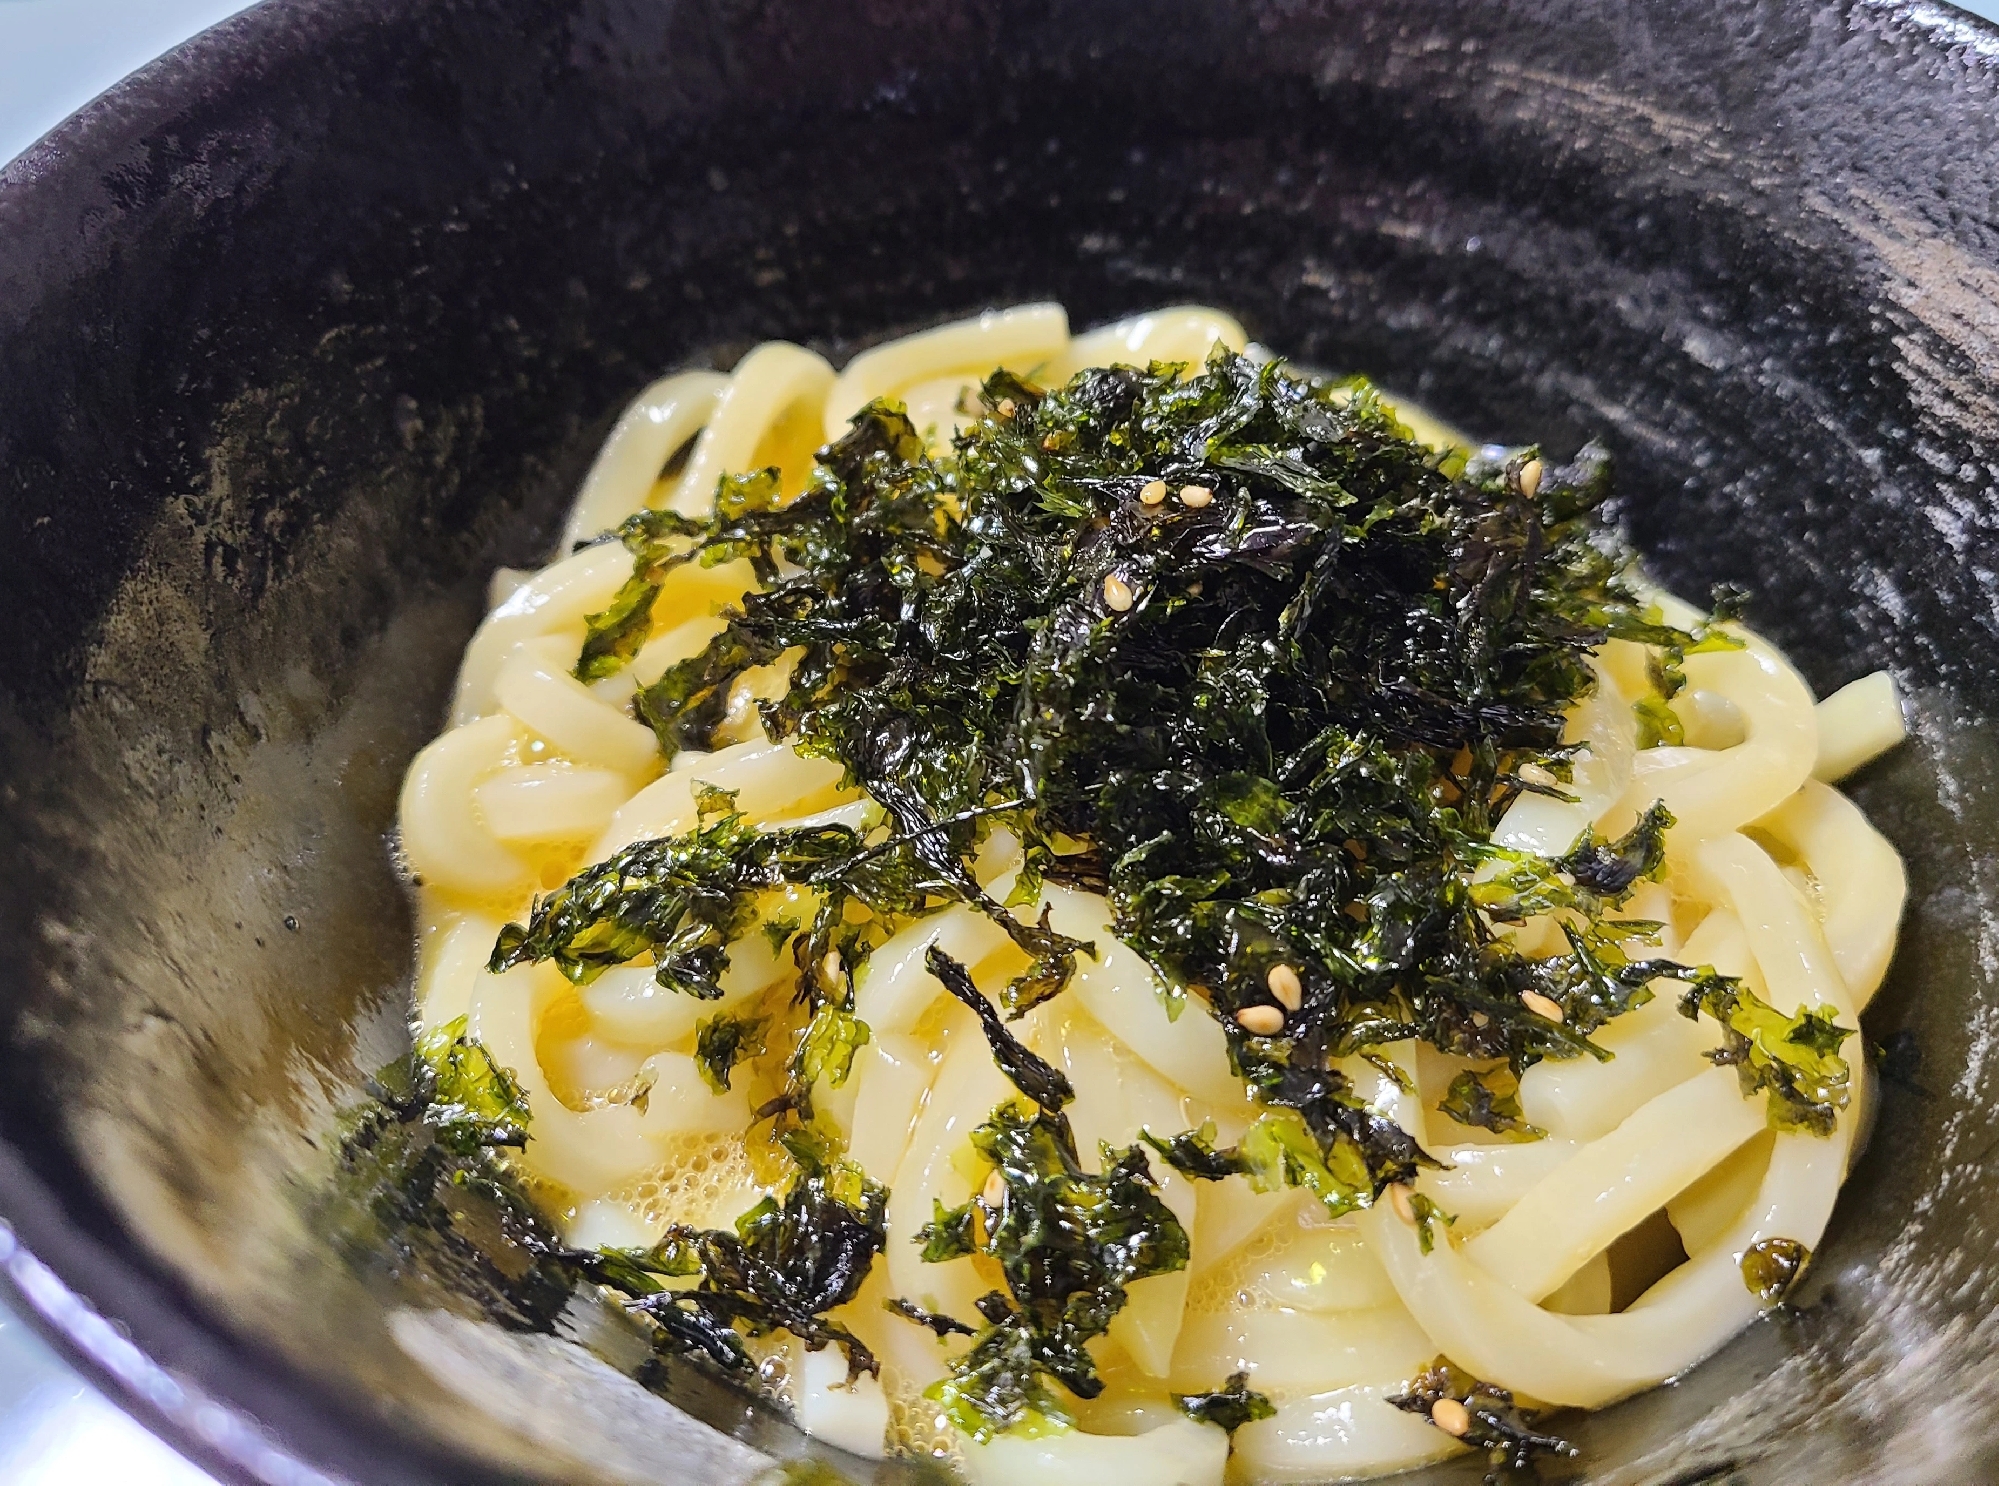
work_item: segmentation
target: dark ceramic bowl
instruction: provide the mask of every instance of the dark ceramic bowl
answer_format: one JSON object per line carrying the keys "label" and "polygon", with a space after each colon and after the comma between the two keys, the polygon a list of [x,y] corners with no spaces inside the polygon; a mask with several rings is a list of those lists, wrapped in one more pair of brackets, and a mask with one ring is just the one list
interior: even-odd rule
{"label": "dark ceramic bowl", "polygon": [[[988,304],[1057,296],[1081,324],[1169,300],[1213,301],[1301,360],[1370,371],[1481,435],[1616,447],[1631,529],[1678,589],[1734,581],[1820,689],[1887,665],[1913,700],[1914,741],[1858,784],[1867,809],[1909,857],[1914,889],[1901,956],[1865,1027],[1886,1060],[1881,1118],[1797,1309],[1759,1323],[1683,1381],[1578,1424],[1586,1476],[1601,1483],[1987,1481],[1999,1476],[1998,1174],[1999,1010],[1999,682],[1999,35],[1936,4],[1520,0],[1021,0],[269,0],[116,88],[0,174],[0,1011],[0,1260],[33,1310],[127,1402],[233,1477],[271,1481],[741,1481],[761,1463],[563,1341],[478,1327],[346,1265],[312,1206],[337,1111],[402,1040],[411,926],[385,843],[403,765],[434,729],[491,567],[537,560],[620,401],[660,370],[788,336],[841,356],[871,338]],[[803,1448],[789,1427],[696,1376],[675,1378],[675,1402],[780,1456]]]}

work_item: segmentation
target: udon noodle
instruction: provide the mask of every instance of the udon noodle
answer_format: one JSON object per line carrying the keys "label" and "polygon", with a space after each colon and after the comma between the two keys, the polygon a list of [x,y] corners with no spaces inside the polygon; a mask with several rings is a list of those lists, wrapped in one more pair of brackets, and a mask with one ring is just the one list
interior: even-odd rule
{"label": "udon noodle", "polygon": [[[1817,1245],[1869,1114],[1867,1060],[1854,1056],[1852,1100],[1829,1135],[1773,1131],[1732,1070],[1710,1062],[1714,1025],[1681,1017],[1668,993],[1609,1023],[1596,1039],[1615,1059],[1543,1060],[1520,1076],[1518,1102],[1543,1139],[1507,1142],[1438,1110],[1459,1062],[1409,1040],[1351,1071],[1360,1093],[1440,1160],[1406,1191],[1335,1221],[1304,1191],[1159,1172],[1159,1194],[1192,1238],[1187,1267],[1136,1282],[1097,1354],[1108,1388],[1076,1410],[1077,1428],[970,1445],[923,1399],[953,1347],[883,1309],[890,1295],[963,1316],[992,1282],[971,1260],[925,1265],[909,1236],[976,1190],[966,1135],[1012,1093],[973,1017],[924,970],[924,949],[940,943],[994,993],[1019,955],[990,920],[960,903],[910,924],[857,968],[854,1012],[871,1032],[846,1082],[819,1099],[855,1161],[888,1189],[888,1245],[842,1321],[884,1361],[881,1377],[848,1382],[839,1354],[766,1337],[763,1373],[807,1431],[864,1456],[896,1451],[948,1455],[979,1482],[1320,1480],[1386,1473],[1462,1449],[1450,1432],[1388,1402],[1435,1356],[1539,1405],[1596,1408],[1685,1372],[1759,1313],[1741,1261],[1765,1239]],[[783,1163],[756,1133],[754,1081],[716,1093],[693,1057],[698,1019],[789,991],[792,957],[755,929],[734,944],[718,1004],[664,991],[641,963],[574,985],[548,963],[486,973],[497,933],[538,895],[631,843],[693,830],[700,785],[727,790],[757,826],[837,821],[868,829],[880,814],[833,763],[766,736],[756,703],[775,683],[753,671],[737,683],[714,749],[662,760],[653,733],[631,714],[632,692],[704,646],[755,577],[742,562],[673,570],[630,670],[589,685],[574,677],[587,617],[605,609],[632,571],[620,544],[583,545],[641,508],[705,512],[723,475],[774,466],[796,491],[822,445],[871,399],[895,397],[939,445],[967,415],[967,393],[997,366],[1052,384],[1087,366],[1203,361],[1214,344],[1243,349],[1241,327],[1213,309],[1168,308],[1073,337],[1059,305],[1029,305],[892,341],[836,368],[796,344],[760,345],[730,373],[680,372],[646,387],[617,423],[576,498],[554,563],[494,577],[490,610],[464,655],[448,729],[414,761],[401,800],[401,845],[421,890],[420,1022],[432,1028],[459,1018],[526,1090],[535,1118],[522,1158],[577,1246],[646,1245],[671,1222],[724,1227],[783,1178]],[[1632,704],[1647,691],[1645,646],[1614,639],[1595,652],[1597,685],[1569,714],[1568,741],[1586,743],[1565,798],[1523,793],[1496,827],[1499,844],[1558,857],[1588,828],[1610,836],[1658,800],[1675,816],[1666,871],[1619,911],[1660,923],[1660,954],[1732,975],[1776,1008],[1823,1007],[1853,1026],[1888,967],[1906,887],[1899,856],[1834,784],[1903,736],[1898,702],[1887,675],[1871,675],[1819,702],[1776,648],[1736,625],[1742,647],[1687,656],[1683,743],[1641,747]],[[1068,1074],[1080,1149],[1214,1124],[1224,1140],[1240,1135],[1252,1112],[1216,1021],[1197,1007],[1170,1019],[1145,961],[1113,935],[1104,898],[1050,882],[1039,895],[1056,930],[1095,943],[1067,991],[1015,1024],[1024,1042]],[[1242,1371],[1276,1413],[1228,1434],[1185,1419],[1168,1400]],[[1021,864],[1017,841],[999,830],[980,849],[975,876],[1003,898]],[[1456,1217],[1436,1234],[1407,1220],[1416,1194]],[[1561,938],[1550,915],[1513,929],[1527,952]],[[1701,616],[1663,592],[1651,595],[1669,622],[1691,628]],[[1404,407],[1402,418],[1439,444],[1453,436]]]}

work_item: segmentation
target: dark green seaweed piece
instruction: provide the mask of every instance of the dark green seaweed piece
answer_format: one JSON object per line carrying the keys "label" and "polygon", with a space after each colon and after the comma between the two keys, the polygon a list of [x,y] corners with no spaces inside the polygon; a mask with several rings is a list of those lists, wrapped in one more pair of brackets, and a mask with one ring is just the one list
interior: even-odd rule
{"label": "dark green seaweed piece", "polygon": [[977,1329],[950,1316],[925,1310],[909,1300],[897,1297],[885,1300],[884,1307],[889,1311],[932,1331],[940,1340],[953,1335],[977,1336]]}
{"label": "dark green seaweed piece", "polygon": [[1435,1225],[1440,1222],[1447,1227],[1455,1226],[1456,1216],[1445,1211],[1425,1193],[1410,1191],[1407,1197],[1417,1231],[1420,1251],[1426,1255],[1432,1252],[1436,1240]]}
{"label": "dark green seaweed piece", "polygon": [[[813,1350],[836,1343],[846,1352],[851,1376],[879,1370],[867,1348],[824,1313],[852,1301],[885,1240],[885,1191],[807,1129],[782,1136],[797,1171],[782,1198],[765,1198],[738,1219],[733,1231],[673,1227],[651,1248],[580,1250],[565,1247],[547,1224],[505,1153],[531,1138],[527,1103],[513,1077],[464,1033],[463,1019],[419,1039],[415,1048],[375,1076],[372,1099],[349,1115],[340,1150],[342,1204],[329,1209],[344,1225],[340,1239],[358,1264],[376,1263],[384,1246],[402,1269],[425,1271],[505,1325],[542,1330],[550,1328],[581,1281],[607,1287],[658,1328],[655,1343],[739,1371],[752,1367],[741,1338],[786,1329]],[[356,1209],[372,1219],[364,1232],[353,1222]]]}
{"label": "dark green seaweed piece", "polygon": [[1187,1131],[1163,1141],[1148,1130],[1141,1130],[1140,1137],[1175,1169],[1192,1178],[1203,1180],[1221,1180],[1234,1175],[1245,1174],[1247,1168],[1237,1147],[1216,1148],[1216,1128],[1213,1121],[1208,1121],[1197,1131]]}
{"label": "dark green seaweed piece", "polygon": [[982,1252],[998,1260],[1008,1292],[988,1294],[979,1304],[986,1323],[969,1349],[954,1360],[948,1377],[927,1391],[958,1429],[979,1442],[1036,1418],[1065,1423],[1071,1416],[1054,1384],[1081,1398],[1095,1397],[1104,1387],[1085,1344],[1105,1331],[1136,1280],[1185,1268],[1189,1250],[1187,1233],[1158,1196],[1143,1151],[1103,1149],[1101,1174],[1083,1170],[1066,1117],[1044,1108],[1030,1117],[1005,1104],[971,1135],[973,1145],[998,1173],[1004,1193],[993,1203],[981,1195],[958,1210],[937,1209],[936,1219],[917,1236],[929,1262]]}
{"label": "dark green seaweed piece", "polygon": [[1657,697],[1645,700],[1669,703],[1685,685],[1684,662],[1687,655],[1743,649],[1745,641],[1719,627],[1742,617],[1747,599],[1746,591],[1724,583],[1712,589],[1710,617],[1690,631],[1682,631],[1662,623],[1655,609],[1640,613],[1621,612],[1611,617],[1606,627],[1610,638],[1630,640],[1653,647],[1655,652],[1648,661],[1648,671]]}
{"label": "dark green seaweed piece", "polygon": [[1681,1012],[1691,1020],[1704,1010],[1722,1026],[1723,1046],[1707,1055],[1716,1065],[1736,1066],[1745,1096],[1761,1091],[1767,1092],[1768,1122],[1773,1130],[1829,1135],[1850,1100],[1850,1069],[1837,1050],[1854,1031],[1837,1025],[1831,1008],[1802,1008],[1788,1017],[1758,998],[1738,981],[1711,975],[1694,983],[1682,997]]}
{"label": "dark green seaweed piece", "polygon": [[1067,1076],[1026,1047],[1010,1032],[992,1003],[977,989],[965,967],[934,943],[926,949],[926,968],[954,997],[977,1015],[998,1067],[1022,1093],[1052,1115],[1075,1098]]}
{"label": "dark green seaweed piece", "polygon": [[[826,1319],[825,1313],[853,1300],[884,1242],[886,1191],[805,1130],[783,1137],[799,1171],[782,1198],[766,1197],[737,1219],[734,1231],[674,1228],[651,1250],[605,1250],[576,1257],[586,1275],[629,1296],[628,1308],[655,1321],[672,1344],[701,1352],[720,1365],[742,1369],[749,1364],[740,1340],[784,1329],[814,1351],[835,1343],[847,1354],[850,1378],[880,1371],[874,1355],[847,1329]],[[699,1275],[694,1286],[665,1284]]]}
{"label": "dark green seaweed piece", "polygon": [[386,1264],[397,1274],[434,1278],[452,1296],[511,1328],[547,1330],[568,1301],[574,1277],[559,1257],[560,1240],[522,1189],[508,1159],[527,1139],[530,1112],[514,1077],[466,1035],[462,1018],[419,1038],[411,1050],[379,1071],[370,1082],[370,1099],[346,1115],[337,1152],[337,1179],[317,1216],[358,1269]]}
{"label": "dark green seaweed piece", "polygon": [[1248,1388],[1248,1373],[1239,1371],[1230,1376],[1220,1390],[1203,1394],[1171,1394],[1176,1406],[1192,1420],[1216,1425],[1231,1435],[1244,1424],[1274,1417],[1277,1411],[1267,1396]]}
{"label": "dark green seaweed piece", "polygon": [[585,638],[574,673],[577,679],[589,683],[614,674],[633,659],[651,631],[651,607],[662,589],[659,581],[637,576],[626,580],[606,610],[587,616]]}
{"label": "dark green seaweed piece", "polygon": [[1288,1186],[1307,1188],[1318,1197],[1335,1218],[1370,1204],[1376,1189],[1365,1157],[1356,1141],[1345,1130],[1336,1130],[1322,1143],[1296,1109],[1277,1108],[1258,1116],[1235,1146],[1217,1149],[1213,1144],[1215,1133],[1212,1122],[1164,1141],[1143,1130],[1140,1137],[1177,1170],[1198,1180],[1217,1180],[1240,1174],[1260,1193]]}
{"label": "dark green seaweed piece", "polygon": [[1482,1128],[1512,1140],[1529,1141],[1544,1138],[1547,1132],[1525,1120],[1520,1103],[1518,1079],[1509,1069],[1503,1067],[1487,1071],[1465,1070],[1454,1078],[1437,1109],[1461,1125]]}
{"label": "dark green seaweed piece", "polygon": [[1435,1411],[1439,1403],[1447,1400],[1463,1407],[1466,1429],[1457,1437],[1486,1452],[1488,1468],[1485,1480],[1492,1486],[1514,1474],[1529,1472],[1537,1459],[1548,1457],[1573,1457],[1579,1452],[1564,1438],[1535,1428],[1530,1414],[1516,1406],[1512,1392],[1477,1379],[1440,1356],[1412,1380],[1409,1392],[1385,1400],[1398,1408],[1425,1418],[1443,1427]]}
{"label": "dark green seaweed piece", "polygon": [[506,924],[498,937],[487,968],[496,973],[524,964],[552,960],[571,982],[586,985],[605,970],[651,953],[659,985],[704,999],[721,998],[720,974],[728,965],[727,945],[754,922],[754,898],[762,891],[786,883],[814,886],[837,877],[861,850],[859,834],[843,826],[759,832],[745,823],[729,796],[707,790],[702,799],[698,829],[683,836],[639,841],[577,874],[552,893],[535,900],[527,924]]}
{"label": "dark green seaweed piece", "polygon": [[1613,842],[1598,842],[1588,826],[1574,847],[1555,862],[1557,870],[1569,872],[1578,888],[1615,903],[1619,901],[1641,880],[1657,878],[1665,866],[1665,836],[1676,821],[1663,802],[1655,802],[1627,834]]}
{"label": "dark green seaweed piece", "polygon": [[1743,1254],[1740,1266],[1745,1285],[1761,1302],[1772,1305],[1781,1303],[1800,1280],[1811,1258],[1811,1249],[1796,1240],[1783,1237],[1771,1237],[1754,1242]]}
{"label": "dark green seaweed piece", "polygon": [[801,1038],[793,1060],[794,1080],[801,1089],[809,1090],[823,1078],[833,1089],[842,1086],[850,1074],[854,1057],[871,1039],[870,1029],[844,1005],[832,1001],[818,1007]]}
{"label": "dark green seaweed piece", "polygon": [[762,1056],[765,1051],[764,1032],[769,1023],[767,1018],[720,1013],[697,1022],[695,1060],[705,1082],[718,1094],[729,1090],[732,1070],[738,1062]]}
{"label": "dark green seaweed piece", "polygon": [[[1487,845],[1478,854],[1504,869],[1473,885],[1473,897],[1493,920],[1508,922],[1564,908],[1593,919],[1622,904],[1640,881],[1656,878],[1664,869],[1666,834],[1676,822],[1662,802],[1654,802],[1625,836],[1602,843],[1587,826],[1574,847],[1562,857],[1550,859]],[[1612,924],[1590,924],[1593,933],[1630,937],[1657,927],[1620,919]]]}

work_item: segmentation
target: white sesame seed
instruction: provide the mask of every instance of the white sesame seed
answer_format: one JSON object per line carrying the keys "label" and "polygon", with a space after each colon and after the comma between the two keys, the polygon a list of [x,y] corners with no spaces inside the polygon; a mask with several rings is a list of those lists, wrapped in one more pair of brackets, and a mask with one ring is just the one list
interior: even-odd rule
{"label": "white sesame seed", "polygon": [[1130,586],[1116,574],[1109,574],[1103,579],[1102,594],[1104,602],[1109,609],[1119,612],[1128,611],[1133,606],[1135,596]]}
{"label": "white sesame seed", "polygon": [[1417,1220],[1412,1197],[1412,1190],[1406,1183],[1391,1183],[1387,1189],[1391,1207],[1398,1218],[1406,1224],[1414,1225]]}
{"label": "white sesame seed", "polygon": [[821,963],[822,977],[830,982],[838,982],[844,974],[844,965],[840,952],[836,949],[827,952]]}
{"label": "white sesame seed", "polygon": [[1266,984],[1270,994],[1288,1011],[1297,1012],[1302,1004],[1302,985],[1296,970],[1289,965],[1280,963],[1270,967],[1266,977]]}
{"label": "white sesame seed", "polygon": [[1002,1173],[996,1169],[989,1174],[984,1184],[981,1196],[988,1205],[997,1206],[1003,1201],[1006,1190],[1006,1184]]}
{"label": "white sesame seed", "polygon": [[1167,495],[1167,488],[1164,480],[1154,479],[1142,487],[1138,497],[1141,503],[1148,506],[1156,506],[1163,503]]}
{"label": "white sesame seed", "polygon": [[1532,459],[1521,467],[1518,477],[1519,488],[1526,498],[1532,499],[1536,496],[1543,473],[1543,465],[1539,459]]}
{"label": "white sesame seed", "polygon": [[1430,1416],[1433,1423],[1445,1432],[1460,1438],[1469,1431],[1471,1424],[1470,1412],[1463,1402],[1449,1398],[1441,1398],[1432,1407]]}
{"label": "white sesame seed", "polygon": [[1252,1005],[1240,1009],[1236,1014],[1237,1023],[1253,1035],[1270,1036],[1282,1031],[1284,1024],[1284,1014],[1278,1007],[1263,1005]]}
{"label": "white sesame seed", "polygon": [[1009,397],[1001,400],[996,407],[997,414],[1002,418],[1010,419],[1014,416],[1017,406],[1014,400]]}
{"label": "white sesame seed", "polygon": [[1532,990],[1525,990],[1520,993],[1520,1000],[1527,1009],[1535,1014],[1552,1021],[1561,1022],[1565,1021],[1565,1012],[1559,1004],[1547,996]]}
{"label": "white sesame seed", "polygon": [[1208,487],[1192,484],[1182,485],[1177,496],[1183,505],[1192,508],[1205,507],[1213,500],[1213,491]]}

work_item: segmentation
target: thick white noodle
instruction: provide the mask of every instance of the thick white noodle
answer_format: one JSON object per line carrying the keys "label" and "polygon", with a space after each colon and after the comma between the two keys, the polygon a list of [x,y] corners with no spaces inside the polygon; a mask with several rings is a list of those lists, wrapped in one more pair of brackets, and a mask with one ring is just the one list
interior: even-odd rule
{"label": "thick white noodle", "polygon": [[1155,362],[1180,363],[1198,371],[1217,343],[1239,353],[1247,346],[1247,337],[1240,323],[1232,317],[1202,306],[1178,306],[1147,312],[1078,335],[1050,370],[1049,380],[1064,379],[1082,369],[1114,365],[1146,366]]}
{"label": "thick white noodle", "polygon": [[1797,856],[1817,883],[1819,919],[1830,951],[1857,1008],[1865,1007],[1884,977],[1893,951],[1907,894],[1906,870],[1900,856],[1848,798],[1829,786],[1813,780],[1758,823],[1764,833]]}
{"label": "thick white noodle", "polygon": [[[1336,1220],[1303,1191],[1190,1180],[1154,1161],[1162,1196],[1191,1238],[1186,1270],[1137,1282],[1099,1350],[1109,1387],[1070,1430],[954,1447],[979,1486],[1325,1481],[1403,1469],[1462,1448],[1436,1427],[1387,1403],[1435,1355],[1540,1402],[1595,1407],[1685,1371],[1757,1314],[1741,1256],[1765,1237],[1817,1244],[1867,1112],[1867,1068],[1850,1043],[1854,1098],[1831,1138],[1770,1133],[1763,1100],[1706,1058],[1718,1031],[1678,1012],[1678,982],[1659,982],[1650,1001],[1594,1034],[1613,1060],[1544,1060],[1521,1078],[1522,1110],[1546,1136],[1512,1143],[1456,1124],[1438,1105],[1463,1061],[1405,1042],[1336,1063],[1358,1100],[1401,1126],[1440,1160],[1415,1185],[1456,1221],[1432,1225],[1430,1251],[1389,1202]],[[796,989],[792,952],[762,925],[811,916],[806,890],[772,892],[732,951],[715,1003],[663,990],[644,959],[573,987],[549,964],[488,974],[493,939],[546,888],[634,843],[692,830],[704,786],[727,791],[756,826],[840,822],[866,832],[883,818],[830,761],[764,737],[753,702],[783,686],[783,662],[732,693],[722,746],[661,765],[656,740],[629,709],[630,694],[702,648],[755,577],[744,562],[673,570],[654,607],[652,635],[626,671],[588,685],[573,679],[587,624],[631,575],[630,554],[609,542],[494,581],[494,605],[464,655],[449,730],[418,754],[401,794],[401,847],[422,891],[417,1017],[432,1028],[460,1017],[522,1084],[534,1111],[525,1165],[574,1201],[566,1230],[576,1244],[649,1244],[669,1220],[724,1226],[767,1188],[749,1154],[750,1082],[716,1095],[692,1055],[706,1017],[783,1007]],[[1691,655],[1675,706],[1685,745],[1640,749],[1633,704],[1650,690],[1645,647],[1613,641],[1596,656],[1597,686],[1571,710],[1564,739],[1582,745],[1566,800],[1523,794],[1494,832],[1503,846],[1554,857],[1587,830],[1615,836],[1657,799],[1675,812],[1665,879],[1640,886],[1622,912],[1661,924],[1655,954],[1731,974],[1782,1011],[1826,1005],[1848,1026],[1884,978],[1908,888],[1900,857],[1851,802],[1827,785],[1901,739],[1901,701],[1882,672],[1818,702],[1770,644],[1737,628],[1745,648]],[[884,1359],[884,1380],[847,1387],[841,1352],[769,1340],[800,1424],[862,1456],[934,1421],[909,1402],[962,1350],[884,1311],[891,1296],[966,1318],[996,1276],[969,1260],[926,1266],[911,1239],[938,1203],[961,1204],[986,1178],[967,1135],[1013,1094],[975,1021],[924,968],[932,944],[965,962],[982,993],[995,996],[1024,960],[1000,924],[961,903],[910,923],[857,967],[855,1013],[870,1030],[843,1085],[820,1083],[814,1104],[863,1168],[889,1185],[888,1245],[857,1300],[838,1315]],[[875,397],[897,397],[941,440],[967,416],[966,393],[997,366],[1050,379],[1107,363],[1202,362],[1215,344],[1242,349],[1243,327],[1218,310],[1172,306],[1071,337],[1061,306],[1027,304],[874,347],[839,372],[798,345],[759,346],[729,376],[695,371],[661,378],[630,404],[589,472],[563,535],[565,549],[655,502],[702,513],[722,478],[772,464],[795,492],[812,450]],[[1196,998],[1171,1016],[1151,968],[1113,935],[1104,898],[1053,884],[1019,912],[1092,944],[1064,997],[1014,1024],[1026,1043],[1067,1072],[1082,1159],[1213,1121],[1222,1142],[1238,1140],[1256,1114],[1211,1012]],[[1614,1315],[1612,1245],[1663,1210],[1690,1257]],[[1166,1394],[1211,1389],[1239,1369],[1278,1404],[1271,1418],[1226,1435],[1178,1416]],[[1018,840],[996,831],[973,864],[979,881],[1004,900],[1022,863]],[[1504,930],[1530,955],[1561,950],[1560,925],[1548,917]],[[1697,623],[1693,609],[1653,591],[1669,623]],[[1439,445],[1462,442],[1411,410]]]}
{"label": "thick white noodle", "polygon": [[1567,851],[1586,828],[1598,820],[1629,788],[1636,754],[1636,725],[1631,703],[1610,671],[1600,663],[1596,664],[1597,686],[1573,711],[1564,730],[1563,742],[1588,745],[1575,759],[1573,777],[1563,790],[1576,798],[1570,801],[1535,793],[1523,793],[1509,809],[1493,833],[1494,843],[1515,850],[1556,857]]}
{"label": "thick white noodle", "polygon": [[1879,670],[1842,687],[1817,705],[1822,738],[1821,751],[1812,775],[1821,782],[1834,783],[1904,741],[1907,731],[1898,690],[1889,672]]}
{"label": "thick white noodle", "polygon": [[717,485],[725,474],[745,473],[762,467],[759,461],[772,459],[778,452],[765,448],[767,440],[790,415],[819,406],[835,378],[831,367],[812,351],[782,342],[771,342],[758,347],[744,358],[717,397],[711,419],[697,439],[675,491],[672,508],[695,516],[712,511]]}
{"label": "thick white noodle", "polygon": [[1144,1433],[1130,1436],[1095,1435],[1074,1431],[1029,1438],[1002,1436],[983,1446],[966,1447],[964,1471],[972,1486],[1103,1486],[1107,1482],[1145,1483],[1152,1486],[1221,1486],[1229,1455],[1229,1438],[1217,1429],[1177,1419]]}
{"label": "thick white noodle", "polygon": [[895,340],[860,353],[847,365],[824,402],[824,435],[829,441],[840,437],[855,414],[874,399],[899,396],[913,385],[952,379],[968,384],[999,367],[1029,375],[1061,355],[1070,345],[1066,311],[1057,304],[1035,304],[994,311]]}
{"label": "thick white noodle", "polygon": [[476,789],[505,765],[506,756],[524,740],[524,732],[513,718],[503,715],[481,719],[442,735],[418,754],[405,778],[399,806],[402,850],[420,883],[471,898],[503,898],[531,881],[530,867],[489,828],[476,800]]}
{"label": "thick white noodle", "polygon": [[557,634],[573,640],[580,651],[587,615],[605,608],[632,572],[630,555],[618,544],[601,544],[560,560],[522,583],[487,616],[469,644],[459,672],[452,719],[455,726],[492,713],[497,707],[492,688],[498,672],[517,646],[528,640]]}
{"label": "thick white noodle", "polygon": [[616,528],[625,518],[644,508],[670,457],[690,442],[713,417],[717,401],[728,379],[717,372],[696,371],[672,374],[650,385],[629,406],[602,447],[583,484],[565,526],[559,551],[567,552],[577,544]]}

